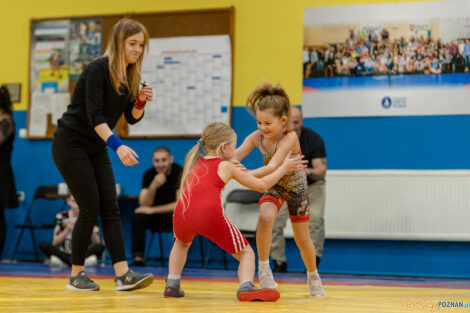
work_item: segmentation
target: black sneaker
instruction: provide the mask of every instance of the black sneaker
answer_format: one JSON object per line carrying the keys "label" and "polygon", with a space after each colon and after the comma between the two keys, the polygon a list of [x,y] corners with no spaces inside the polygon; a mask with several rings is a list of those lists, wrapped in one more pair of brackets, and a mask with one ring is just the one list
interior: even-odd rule
{"label": "black sneaker", "polygon": [[285,262],[279,262],[279,264],[276,260],[274,263],[274,266],[273,272],[278,272],[286,273],[287,271],[287,263]]}
{"label": "black sneaker", "polygon": [[80,271],[78,275],[73,277],[71,276],[70,275],[69,282],[66,286],[67,291],[68,290],[89,291],[98,291],[100,288],[98,284],[94,283],[94,281],[88,278],[88,277],[84,271]]}
{"label": "black sneaker", "polygon": [[143,274],[136,273],[129,269],[127,273],[119,277],[115,277],[116,286],[115,290],[122,291],[134,290],[144,288],[148,286],[153,282],[154,278],[151,273]]}
{"label": "black sneaker", "polygon": [[179,287],[171,286],[166,285],[165,288],[164,293],[164,297],[167,298],[176,297],[174,298],[184,297],[185,295],[184,291],[180,288]]}

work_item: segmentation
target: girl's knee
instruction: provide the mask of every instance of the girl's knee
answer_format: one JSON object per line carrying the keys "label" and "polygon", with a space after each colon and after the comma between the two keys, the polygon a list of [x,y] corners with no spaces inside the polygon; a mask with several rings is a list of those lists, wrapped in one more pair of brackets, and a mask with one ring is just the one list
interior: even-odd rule
{"label": "girl's knee", "polygon": [[254,252],[250,244],[247,244],[243,250],[240,252],[245,254],[248,255],[252,255],[254,258]]}
{"label": "girl's knee", "polygon": [[273,205],[274,206],[266,207],[261,207],[260,210],[259,220],[259,224],[266,225],[273,225],[276,218],[278,212],[276,207]]}
{"label": "girl's knee", "polygon": [[248,244],[243,250],[237,253],[233,254],[233,255],[236,259],[240,261],[242,259],[247,259],[249,258],[254,260],[255,259],[255,255],[253,250],[251,246]]}
{"label": "girl's knee", "polygon": [[274,224],[275,218],[276,217],[269,214],[260,214],[259,219],[259,224],[263,226],[266,225],[270,225]]}

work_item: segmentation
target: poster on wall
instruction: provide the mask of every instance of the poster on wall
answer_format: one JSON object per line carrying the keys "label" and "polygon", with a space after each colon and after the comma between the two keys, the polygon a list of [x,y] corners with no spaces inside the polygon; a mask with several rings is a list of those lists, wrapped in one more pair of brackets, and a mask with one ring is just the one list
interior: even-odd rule
{"label": "poster on wall", "polygon": [[29,113],[28,136],[41,137],[47,134],[49,124],[56,125],[57,120],[65,110],[70,101],[69,82],[73,80],[77,80],[83,69],[94,59],[101,55],[102,39],[102,18],[94,18],[90,19],[81,19],[46,21],[33,22],[32,27],[31,48],[31,82],[30,86],[31,100]]}
{"label": "poster on wall", "polygon": [[140,122],[129,127],[129,136],[148,135],[199,135],[208,123],[217,121],[231,124],[231,85],[232,77],[231,44],[229,35],[216,35],[214,36],[201,36],[154,38],[150,39],[149,53],[144,60],[142,71],[142,80],[153,86],[155,97],[154,102],[146,106],[146,118]]}
{"label": "poster on wall", "polygon": [[101,55],[102,45],[102,19],[75,19],[71,21],[70,27],[69,64],[70,64],[69,71],[70,79],[77,80],[84,68],[93,60]]}
{"label": "poster on wall", "polygon": [[404,115],[470,115],[470,33],[470,2],[461,0],[399,3],[306,8],[304,12],[303,75],[303,109],[305,117],[399,116]]}
{"label": "poster on wall", "polygon": [[34,25],[32,40],[31,73],[31,91],[36,92],[43,92],[47,91],[54,92],[67,92],[69,87],[67,62],[68,56],[69,20],[60,20],[54,21],[41,22]]}

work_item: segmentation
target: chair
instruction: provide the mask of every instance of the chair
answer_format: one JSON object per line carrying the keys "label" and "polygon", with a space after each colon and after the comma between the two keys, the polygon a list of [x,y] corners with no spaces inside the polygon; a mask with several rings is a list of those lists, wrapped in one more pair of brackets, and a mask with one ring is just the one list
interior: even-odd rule
{"label": "chair", "polygon": [[[165,265],[165,261],[168,261],[168,258],[165,257],[164,252],[162,234],[163,231],[155,231],[157,232],[152,232],[151,235],[145,259],[148,260],[154,260],[159,261],[161,262],[161,266],[164,267]],[[158,238],[159,246],[159,256],[157,257],[150,257],[150,251],[149,251],[152,247],[155,236],[159,237]],[[204,269],[205,262],[205,258],[203,244],[202,236],[196,236],[199,237],[199,243],[201,258],[201,265]],[[189,257],[190,253],[188,253],[188,259],[189,261]],[[192,244],[191,246],[190,250],[192,248]]]}
{"label": "chair", "polygon": [[[263,193],[248,189],[235,189],[229,192],[223,205],[225,214],[239,229],[251,244],[254,245],[256,241],[256,234],[259,215],[259,201]],[[208,252],[205,260],[204,269],[209,264],[210,256],[214,244],[210,244]],[[226,253],[223,253],[224,268],[228,270],[227,258]]]}
{"label": "chair", "polygon": [[[38,221],[33,222],[33,218],[32,216],[35,211],[39,210],[43,212],[47,210],[51,211],[50,204],[48,203],[47,209],[43,207],[38,207],[37,203],[41,203],[41,200],[53,201],[60,200],[64,203],[60,206],[60,210],[64,210],[66,205],[65,196],[58,195],[58,185],[41,185],[35,190],[32,201],[26,212],[25,219],[22,224],[16,224],[14,227],[20,229],[20,233],[16,242],[13,253],[12,259],[15,259],[20,244],[25,230],[29,230],[34,251],[35,261],[39,261],[39,256],[36,239],[35,230],[53,229],[56,225],[49,223],[45,224]],[[49,221],[54,221],[57,211],[55,208],[51,215],[46,215]]]}
{"label": "chair", "polygon": [[[151,232],[150,240],[149,241],[148,248],[145,254],[146,254],[145,259],[148,260],[156,260],[161,262],[161,266],[164,267],[165,265],[165,261],[169,259],[164,257],[164,250],[163,245],[162,232],[161,231],[157,231],[155,232]],[[150,251],[152,248],[155,236],[159,237],[158,238],[159,248],[159,256],[157,257],[150,257]]]}

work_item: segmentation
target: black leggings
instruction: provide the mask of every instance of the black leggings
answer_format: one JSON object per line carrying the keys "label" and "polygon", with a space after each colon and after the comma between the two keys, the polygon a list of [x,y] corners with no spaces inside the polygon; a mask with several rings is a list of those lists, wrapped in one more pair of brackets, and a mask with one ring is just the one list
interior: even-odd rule
{"label": "black leggings", "polygon": [[0,260],[2,259],[2,255],[5,241],[6,237],[6,227],[7,229],[5,218],[5,208],[3,205],[1,199],[0,201]]}
{"label": "black leggings", "polygon": [[117,204],[116,187],[111,165],[106,148],[102,142],[85,138],[72,131],[59,127],[54,135],[52,146],[53,159],[58,169],[81,210],[73,230],[71,246],[72,250],[71,261],[73,265],[83,266],[93,228],[97,221],[98,213],[101,218],[104,239],[113,264],[126,260],[119,210]]}
{"label": "black leggings", "polygon": [[[55,255],[65,263],[69,265],[71,265],[71,254],[66,252],[62,251],[59,246],[55,246],[48,242],[43,241],[40,245],[41,250],[49,257],[52,255]],[[87,251],[86,256],[87,257],[94,255],[98,258],[100,258],[102,254],[106,247],[102,244],[93,244],[88,247]]]}

